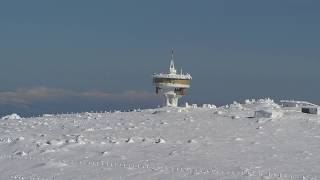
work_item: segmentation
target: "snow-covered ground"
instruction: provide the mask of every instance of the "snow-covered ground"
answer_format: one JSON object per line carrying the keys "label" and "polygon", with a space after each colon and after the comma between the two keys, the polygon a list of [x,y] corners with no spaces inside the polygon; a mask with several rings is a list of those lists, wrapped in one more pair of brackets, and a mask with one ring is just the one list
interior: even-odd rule
{"label": "snow-covered ground", "polygon": [[0,122],[0,179],[49,180],[89,179],[93,180],[118,179],[219,179],[228,180],[251,179],[320,179],[320,115],[303,114],[297,107],[283,108],[268,99],[258,101],[248,101],[244,104],[236,103],[215,109],[205,108],[167,108],[151,109],[133,112],[95,113],[86,113],[59,115],[46,115],[42,117],[21,119],[17,115],[4,117]]}

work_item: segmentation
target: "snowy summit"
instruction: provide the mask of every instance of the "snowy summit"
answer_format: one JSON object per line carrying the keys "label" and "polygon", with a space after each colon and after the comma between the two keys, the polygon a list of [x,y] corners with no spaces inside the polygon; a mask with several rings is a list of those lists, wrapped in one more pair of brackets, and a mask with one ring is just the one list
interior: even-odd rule
{"label": "snowy summit", "polygon": [[320,119],[318,115],[302,113],[300,107],[283,107],[268,99],[257,100],[248,100],[242,104],[235,102],[233,104],[217,108],[209,108],[205,105],[201,108],[192,107],[184,108],[165,108],[151,109],[133,112],[107,113],[85,113],[62,115],[46,115],[42,117],[21,119],[17,118],[3,118],[0,122],[0,164],[1,170],[0,179],[35,179],[45,180],[90,179],[94,180],[111,179],[224,179],[232,180],[275,179],[289,180],[294,179],[320,179],[320,143]]}

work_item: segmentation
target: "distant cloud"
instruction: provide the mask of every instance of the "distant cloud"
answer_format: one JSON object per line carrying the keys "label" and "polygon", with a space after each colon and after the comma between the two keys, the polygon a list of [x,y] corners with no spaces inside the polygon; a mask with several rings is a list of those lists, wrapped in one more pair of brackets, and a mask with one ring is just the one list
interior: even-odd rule
{"label": "distant cloud", "polygon": [[[0,92],[0,114],[7,113],[4,111],[19,111],[31,113],[35,112],[37,113],[41,113],[41,111],[48,111],[52,112],[54,108],[58,110],[56,111],[61,111],[63,106],[67,105],[74,110],[77,110],[77,106],[81,105],[82,109],[78,108],[80,110],[84,110],[84,107],[91,107],[100,106],[100,108],[107,105],[111,104],[115,105],[116,104],[122,105],[131,104],[136,104],[138,107],[140,103],[147,103],[156,102],[160,99],[152,92],[136,91],[130,91],[115,93],[105,92],[96,90],[88,91],[76,91],[72,90],[51,88],[43,87],[34,87],[32,88],[23,88],[12,91]],[[68,111],[68,107],[63,107],[66,109],[63,111]],[[56,106],[62,106],[61,108]]]}
{"label": "distant cloud", "polygon": [[59,89],[43,87],[37,87],[33,88],[24,88],[13,91],[4,92],[0,92],[0,103],[8,102],[19,103],[26,103],[36,101],[44,101],[63,98],[77,97],[78,98],[91,98],[103,100],[130,100],[147,99],[157,97],[152,93],[148,92],[128,91],[120,93],[112,93],[94,90],[95,91],[84,91],[86,92],[68,90],[64,89]]}

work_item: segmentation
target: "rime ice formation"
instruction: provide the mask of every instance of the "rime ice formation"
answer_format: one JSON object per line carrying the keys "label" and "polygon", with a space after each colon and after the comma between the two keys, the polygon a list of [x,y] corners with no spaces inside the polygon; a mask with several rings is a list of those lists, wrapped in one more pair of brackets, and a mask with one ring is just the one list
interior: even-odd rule
{"label": "rime ice formation", "polygon": [[18,115],[16,114],[10,114],[12,115],[8,115],[1,118],[2,120],[11,119],[18,119],[18,120],[22,118]]}

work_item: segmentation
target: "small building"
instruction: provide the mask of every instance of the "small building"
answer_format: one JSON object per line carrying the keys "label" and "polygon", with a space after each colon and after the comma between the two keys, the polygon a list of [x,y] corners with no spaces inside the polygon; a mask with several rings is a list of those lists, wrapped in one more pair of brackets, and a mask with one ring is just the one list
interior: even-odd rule
{"label": "small building", "polygon": [[281,100],[280,102],[282,105],[282,107],[302,107],[309,106],[307,107],[311,106],[309,107],[313,106],[317,106],[317,105],[306,101],[302,101],[288,100]]}
{"label": "small building", "polygon": [[320,107],[316,106],[304,106],[306,107],[302,107],[302,113],[313,114],[319,114],[319,110],[317,109]]}

